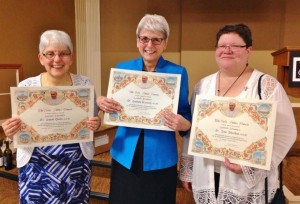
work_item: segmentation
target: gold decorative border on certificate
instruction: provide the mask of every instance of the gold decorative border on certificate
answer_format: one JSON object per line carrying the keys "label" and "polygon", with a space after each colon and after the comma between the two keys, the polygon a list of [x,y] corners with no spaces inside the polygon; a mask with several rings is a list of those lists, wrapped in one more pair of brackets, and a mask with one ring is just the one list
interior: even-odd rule
{"label": "gold decorative border on certificate", "polygon": [[174,77],[168,76],[169,77],[161,76],[143,75],[139,74],[127,73],[123,71],[119,70],[115,70],[114,72],[113,70],[113,77],[114,79],[112,91],[113,94],[124,88],[131,83],[135,84],[143,89],[151,88],[155,85],[159,87],[165,94],[169,96],[169,98],[174,99],[175,87],[176,89],[177,83],[177,78],[175,75]]}
{"label": "gold decorative border on certificate", "polygon": [[[174,111],[174,107],[177,112],[177,105],[173,104],[178,102],[179,90],[180,82],[180,75],[176,74],[160,73],[149,73],[145,72],[128,70],[116,69],[112,68],[111,72],[110,81],[110,85],[108,95],[111,94],[109,97],[114,98],[114,95],[123,89],[132,84],[136,85],[139,89],[144,90],[149,89],[155,86],[159,88],[166,96],[172,100],[172,104],[170,104],[165,107],[157,112],[154,117],[148,117],[141,115],[136,115],[132,116],[128,115],[124,107],[120,110],[122,111],[105,114],[104,122],[107,124],[111,124],[115,125],[120,122],[129,126],[128,124],[132,124],[133,127],[140,124],[142,125],[156,127],[160,130],[160,127],[164,126],[164,122],[161,117],[162,112],[167,109]],[[143,106],[147,106],[144,103]],[[168,129],[166,126],[164,129]]]}
{"label": "gold decorative border on certificate", "polygon": [[[13,87],[11,95],[15,97],[12,101],[12,107],[15,107],[15,113],[18,117],[34,106],[38,102],[40,101],[49,106],[46,106],[38,109],[38,113],[56,110],[59,111],[60,108],[58,106],[68,100],[72,102],[74,106],[79,108],[86,112],[88,117],[89,113],[94,111],[89,109],[92,107],[89,104],[90,101],[94,101],[93,96],[90,91],[94,87],[90,86],[82,87],[84,86],[76,86],[72,87],[19,87],[17,88]],[[16,146],[38,146],[50,144],[61,143],[69,143],[81,141],[92,141],[91,133],[86,124],[86,118],[74,125],[70,132],[63,134],[59,132],[48,134],[42,134],[36,131],[36,130],[33,126],[22,121],[21,124],[21,130],[15,135],[14,142]],[[72,109],[64,108],[65,109],[60,111],[72,111]]]}
{"label": "gold decorative border on certificate", "polygon": [[87,112],[89,111],[88,102],[90,99],[89,93],[88,89],[84,88],[78,89],[71,89],[64,91],[54,88],[49,88],[51,89],[41,90],[15,90],[14,96],[15,95],[16,97],[15,102],[18,106],[17,111],[17,115],[19,115],[26,111],[27,109],[32,107],[37,101],[42,101],[46,104],[51,105],[57,105],[62,103],[67,99],[71,100],[76,106],[81,108],[82,109]]}
{"label": "gold decorative border on certificate", "polygon": [[[218,99],[221,97],[213,97],[213,99],[202,98],[196,101],[194,111],[193,123],[196,121],[200,121],[210,116],[217,111],[218,111],[229,119],[237,117],[243,114],[248,115],[252,120],[255,123],[266,132],[265,136],[250,144],[242,151],[237,151],[231,148],[219,147],[215,147],[212,143],[209,136],[202,131],[205,127],[201,128],[194,124],[191,131],[192,132],[189,150],[189,153],[195,155],[220,160],[225,156],[236,161],[233,163],[240,163],[237,161],[242,161],[244,165],[246,162],[249,166],[260,167],[265,169],[269,169],[267,160],[270,160],[272,147],[267,147],[267,143],[273,143],[274,121],[270,122],[270,117],[275,118],[277,103],[259,100],[255,101],[244,100],[237,100],[232,98]],[[236,107],[234,116],[226,115],[228,111],[228,104],[235,103]],[[222,137],[222,134],[217,135]],[[266,133],[270,131],[269,135]],[[212,157],[208,156],[212,154]]]}
{"label": "gold decorative border on certificate", "polygon": [[265,137],[255,142],[254,142],[243,151],[241,152],[228,148],[218,148],[213,146],[207,136],[198,128],[196,128],[196,134],[194,140],[193,138],[193,143],[192,152],[199,153],[212,154],[218,156],[225,156],[229,158],[240,160],[246,160],[252,163],[263,165],[267,164],[266,163],[266,150],[265,146],[267,141],[267,138]]}

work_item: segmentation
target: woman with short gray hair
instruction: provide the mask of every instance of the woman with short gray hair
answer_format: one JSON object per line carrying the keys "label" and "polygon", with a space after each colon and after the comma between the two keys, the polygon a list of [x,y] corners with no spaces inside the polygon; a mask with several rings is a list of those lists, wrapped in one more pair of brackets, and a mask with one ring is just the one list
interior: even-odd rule
{"label": "woman with short gray hair", "polygon": [[[119,126],[114,139],[110,152],[112,156],[112,169],[110,193],[109,200],[110,204],[176,204],[176,198],[177,170],[178,155],[175,132],[179,131],[181,136],[185,136],[191,125],[190,122],[191,116],[188,98],[188,76],[185,67],[173,63],[164,59],[162,55],[167,46],[169,34],[169,26],[165,18],[159,15],[152,15],[146,14],[140,21],[136,30],[136,43],[141,56],[142,57],[117,64],[117,68],[139,71],[148,72],[171,73],[181,75],[181,79],[178,108],[177,114],[168,110],[164,111],[161,118],[164,122],[164,125],[173,131],[168,131],[139,128],[135,128]],[[121,105],[115,100],[102,96],[97,99],[97,103],[101,110],[108,113],[121,111]],[[147,83],[147,77],[142,80],[145,84],[144,88],[148,88]]]}
{"label": "woman with short gray hair", "polygon": [[[88,203],[89,199],[91,176],[91,160],[94,154],[94,147],[93,142],[80,142],[82,143],[62,144],[57,144],[49,146],[27,147],[21,147],[17,149],[17,166],[19,170],[19,203]],[[69,70],[73,62],[73,48],[71,40],[68,34],[63,31],[53,30],[49,30],[42,33],[40,40],[38,58],[45,71],[37,76],[28,78],[22,81],[17,85],[20,87],[35,87],[76,86],[88,86],[93,84],[87,77],[70,73]],[[2,124],[5,134],[12,139],[14,135],[21,131],[23,122],[18,117],[14,117],[7,120]],[[90,130],[95,131],[100,127],[100,119],[98,116],[98,110],[95,97],[94,102],[94,117],[88,118],[84,123]],[[49,91],[49,100],[42,100],[49,106],[63,104],[65,100],[63,96],[58,100],[58,92],[46,90]],[[54,137],[58,135],[61,137],[71,137],[72,131],[65,134],[55,133],[43,136],[45,138]]]}

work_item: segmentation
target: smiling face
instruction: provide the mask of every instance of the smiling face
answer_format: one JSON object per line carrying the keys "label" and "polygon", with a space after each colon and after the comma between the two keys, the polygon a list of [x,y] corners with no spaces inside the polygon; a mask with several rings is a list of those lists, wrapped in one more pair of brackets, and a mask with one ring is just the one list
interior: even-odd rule
{"label": "smiling face", "polygon": [[[239,71],[240,69],[244,69],[244,68],[248,62],[248,59],[251,53],[252,49],[252,47],[240,47],[230,48],[230,46],[245,46],[246,44],[242,38],[237,34],[232,32],[233,33],[226,33],[221,36],[218,41],[216,50],[215,55],[216,61],[220,69],[224,71],[229,71],[233,69]],[[222,49],[222,46],[226,46],[224,47]],[[217,48],[220,47],[221,46],[221,48]]]}
{"label": "smiling face", "polygon": [[[72,54],[68,55],[62,54],[65,53],[71,53],[66,45],[56,45],[50,44],[50,45],[46,47],[43,53],[39,53],[38,56],[40,62],[45,68],[47,72],[51,77],[56,78],[64,78],[65,75],[69,72],[70,66],[71,66],[73,62],[73,58]],[[54,59],[49,59],[45,56],[42,54],[50,54],[48,53],[53,53],[55,54],[53,58]]]}
{"label": "smiling face", "polygon": [[[156,64],[161,56],[164,50],[166,49],[167,45],[167,39],[162,40],[162,41],[160,45],[154,45],[151,40],[147,43],[140,42],[139,38],[137,38],[137,47],[140,53],[143,58],[144,62],[150,64]],[[163,33],[159,32],[155,32],[143,29],[142,29],[140,33],[139,34],[140,37],[146,37],[151,39],[156,38],[164,38],[164,37]]]}

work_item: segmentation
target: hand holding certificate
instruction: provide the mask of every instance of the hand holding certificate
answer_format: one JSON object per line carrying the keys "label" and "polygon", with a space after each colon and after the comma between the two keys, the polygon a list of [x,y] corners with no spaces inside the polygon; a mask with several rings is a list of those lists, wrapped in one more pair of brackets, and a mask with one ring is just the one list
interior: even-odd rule
{"label": "hand holding certificate", "polygon": [[14,136],[14,147],[20,147],[41,146],[48,145],[93,141],[93,132],[87,128],[86,120],[90,117],[93,117],[93,107],[94,92],[92,86],[75,86],[67,87],[58,86],[54,87],[11,87],[12,114],[19,117],[22,121],[21,130]]}
{"label": "hand holding certificate", "polygon": [[171,129],[165,126],[162,117],[163,112],[168,109],[175,113],[177,112],[181,76],[177,74],[156,73],[116,69],[112,68],[111,70],[107,98],[112,98],[121,105],[121,110],[116,112],[105,113],[104,118],[104,123],[111,125],[120,125],[130,127],[135,127],[152,129],[167,130],[171,131]]}
{"label": "hand holding certificate", "polygon": [[224,161],[224,157],[229,158],[231,162],[238,164],[264,169],[270,169],[274,133],[276,116],[276,103],[274,102],[259,100],[234,99],[222,97],[216,97],[208,98],[197,96],[195,101],[195,105],[189,147],[189,154]]}

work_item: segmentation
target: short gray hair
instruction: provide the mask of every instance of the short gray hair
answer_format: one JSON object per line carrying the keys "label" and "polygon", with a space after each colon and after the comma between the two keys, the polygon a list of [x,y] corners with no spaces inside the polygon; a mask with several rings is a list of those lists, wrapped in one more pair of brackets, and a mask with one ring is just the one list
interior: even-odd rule
{"label": "short gray hair", "polygon": [[169,25],[167,21],[163,16],[155,14],[146,14],[140,21],[137,27],[136,32],[136,36],[138,37],[142,29],[144,29],[155,32],[160,32],[164,34],[164,38],[167,39],[169,36],[170,32]]}
{"label": "short gray hair", "polygon": [[43,32],[41,36],[40,35],[39,52],[41,53],[45,50],[47,46],[51,45],[49,44],[62,45],[66,45],[71,53],[73,52],[73,47],[72,42],[70,37],[66,32],[58,30],[48,30],[44,32]]}

